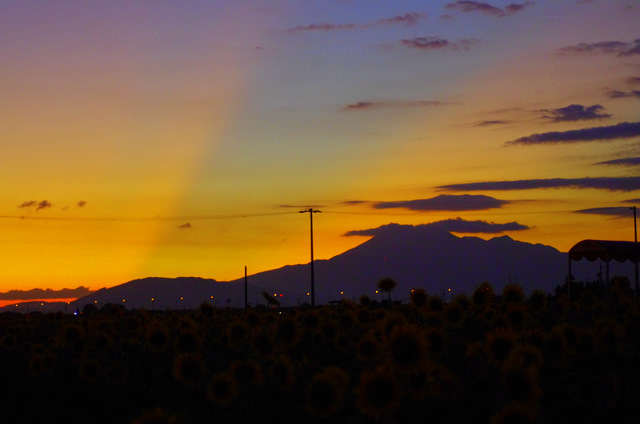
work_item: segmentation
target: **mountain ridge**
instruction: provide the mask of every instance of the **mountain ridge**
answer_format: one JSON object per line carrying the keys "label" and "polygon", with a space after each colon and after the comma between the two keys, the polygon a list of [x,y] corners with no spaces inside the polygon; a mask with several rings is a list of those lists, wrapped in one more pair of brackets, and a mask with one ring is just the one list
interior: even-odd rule
{"label": "mountain ridge", "polygon": [[[475,236],[457,236],[441,229],[392,224],[382,227],[368,240],[353,248],[331,258],[314,261],[315,298],[316,304],[345,299],[358,300],[363,294],[382,301],[386,296],[376,292],[375,283],[385,276],[397,280],[397,285],[391,295],[393,300],[408,301],[411,289],[422,288],[431,294],[470,294],[481,282],[490,282],[498,292],[508,283],[518,283],[526,293],[539,289],[550,294],[559,285],[563,284],[567,270],[567,254],[547,245],[522,242],[505,235],[486,240]],[[163,309],[192,309],[207,301],[219,307],[244,307],[244,278],[228,281],[221,281],[198,277],[180,277],[176,278],[146,277],[97,291],[70,303],[68,310],[82,309],[87,304],[102,305],[109,303],[121,304],[128,308]],[[310,263],[294,265],[288,265],[248,276],[247,296],[249,305],[266,304],[263,294],[273,295],[284,306],[293,306],[311,303]]]}

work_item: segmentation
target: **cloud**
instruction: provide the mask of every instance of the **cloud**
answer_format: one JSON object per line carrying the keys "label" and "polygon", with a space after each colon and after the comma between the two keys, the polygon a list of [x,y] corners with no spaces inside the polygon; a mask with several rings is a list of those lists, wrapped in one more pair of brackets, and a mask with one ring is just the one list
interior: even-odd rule
{"label": "cloud", "polygon": [[640,166],[640,157],[631,157],[627,158],[624,158],[606,161],[598,162],[594,164],[596,165],[601,165],[624,166]]}
{"label": "cloud", "polygon": [[404,225],[393,223],[370,229],[349,231],[343,236],[375,236],[403,231],[407,231],[423,229],[434,229],[442,231],[459,233],[490,234],[502,233],[508,231],[520,231],[529,229],[529,227],[516,222],[504,223],[503,224],[484,221],[484,220],[469,221],[459,218],[437,221],[432,223],[416,225]]}
{"label": "cloud", "polygon": [[86,206],[87,202],[81,200],[76,203],[76,205],[78,208],[82,208]]}
{"label": "cloud", "polygon": [[553,144],[596,141],[601,141],[636,137],[640,136],[640,122],[635,122],[631,123],[623,122],[618,124],[610,126],[595,127],[582,129],[557,132],[550,132],[538,134],[534,134],[514,140],[505,142],[505,145],[526,145]]}
{"label": "cloud", "polygon": [[412,101],[361,101],[345,105],[342,109],[350,111],[357,110],[364,110],[382,108],[405,108],[428,107],[447,105],[451,103],[436,101]]}
{"label": "cloud", "polygon": [[417,24],[420,20],[426,18],[426,14],[418,12],[413,12],[395,16],[394,17],[381,19],[376,21],[373,25],[386,25],[403,24],[408,26],[412,26]]}
{"label": "cloud", "polygon": [[446,9],[455,10],[466,13],[471,12],[478,12],[485,15],[500,17],[508,16],[521,11],[535,3],[529,1],[519,4],[513,3],[508,5],[504,8],[497,7],[485,2],[475,1],[468,1],[460,0],[453,3],[449,3],[446,5]]}
{"label": "cloud", "polygon": [[323,23],[319,24],[314,24],[298,26],[290,29],[286,32],[295,33],[313,31],[323,31],[346,30],[351,30],[355,29],[362,28],[362,26],[354,23],[342,24],[338,24]]}
{"label": "cloud", "polygon": [[53,206],[52,203],[46,200],[42,200],[44,201],[39,202],[37,206],[36,210],[40,210],[43,209],[50,208]]}
{"label": "cloud", "polygon": [[24,201],[23,203],[18,206],[18,208],[29,208],[33,207],[37,205],[37,202],[35,201]]}
{"label": "cloud", "polygon": [[520,190],[561,188],[586,189],[599,189],[611,191],[621,191],[626,192],[631,191],[640,190],[640,177],[598,177],[592,178],[581,178],[567,179],[561,178],[520,180],[510,181],[494,181],[469,183],[446,185],[436,187],[436,189],[454,191],[499,191]]}
{"label": "cloud", "polygon": [[466,39],[462,39],[457,41],[453,41],[435,36],[426,36],[422,37],[417,37],[410,39],[402,39],[400,43],[410,48],[414,48],[424,50],[453,50],[457,51],[461,50],[465,51],[469,50],[472,46],[478,42],[478,40],[474,38]]}
{"label": "cloud", "polygon": [[43,289],[38,288],[29,290],[11,290],[0,294],[0,300],[23,300],[46,299],[54,299],[77,298],[88,295],[92,292],[88,288],[81,286],[79,288],[73,289],[66,288],[61,290]]}
{"label": "cloud", "polygon": [[602,113],[604,107],[598,104],[587,107],[577,104],[573,104],[563,108],[553,109],[545,109],[541,111],[547,115],[542,116],[547,119],[550,119],[554,122],[561,122],[585,120],[590,120],[610,118],[611,114]]}
{"label": "cloud", "polygon": [[191,229],[192,227],[192,225],[188,222],[184,224],[178,226],[177,228],[182,229]]}
{"label": "cloud", "polygon": [[368,201],[360,200],[350,200],[348,201],[343,201],[342,204],[349,205],[358,205],[362,204],[369,203]]}
{"label": "cloud", "polygon": [[617,90],[610,90],[607,94],[610,98],[614,99],[621,98],[639,98],[640,100],[640,90],[633,90],[628,92]]}
{"label": "cloud", "polygon": [[501,200],[488,196],[482,195],[443,195],[428,199],[421,199],[405,201],[387,202],[381,202],[373,204],[373,208],[380,209],[403,208],[414,211],[454,211],[477,210],[483,210],[495,208],[499,208],[506,204],[510,203],[509,201]]}
{"label": "cloud", "polygon": [[626,82],[630,85],[640,85],[640,77],[629,77]]}
{"label": "cloud", "polygon": [[628,207],[601,207],[599,208],[594,208],[579,210],[575,211],[576,213],[602,215],[611,216],[628,217],[633,216],[632,208]]}
{"label": "cloud", "polygon": [[401,25],[412,26],[416,24],[427,16],[425,13],[417,12],[411,12],[400,15],[392,16],[394,17],[380,19],[373,22],[363,24],[351,23],[342,24],[320,23],[297,26],[288,30],[289,33],[297,33],[313,31],[325,31],[348,30],[364,29],[381,26],[396,25]]}
{"label": "cloud", "polygon": [[559,53],[564,54],[613,54],[619,57],[625,57],[640,54],[640,39],[637,39],[630,42],[616,41],[607,41],[592,43],[580,43],[576,45],[564,47],[559,50]]}
{"label": "cloud", "polygon": [[482,127],[498,125],[505,125],[510,123],[510,121],[500,120],[487,120],[479,122],[478,122],[473,125],[477,127]]}

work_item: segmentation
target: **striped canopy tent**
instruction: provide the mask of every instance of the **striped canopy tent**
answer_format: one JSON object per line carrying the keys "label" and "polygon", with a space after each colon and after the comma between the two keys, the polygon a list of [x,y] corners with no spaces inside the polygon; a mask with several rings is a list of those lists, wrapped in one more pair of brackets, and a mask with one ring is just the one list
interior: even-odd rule
{"label": "striped canopy tent", "polygon": [[618,262],[624,262],[628,260],[637,263],[640,259],[640,244],[630,241],[619,241],[597,240],[588,239],[579,242],[569,250],[569,254],[570,260],[578,261],[584,258],[590,261],[594,261],[597,259],[607,262],[614,260]]}
{"label": "striped canopy tent", "polygon": [[587,239],[579,242],[570,249],[568,253],[569,259],[569,270],[568,275],[571,276],[571,262],[580,260],[584,258],[590,261],[594,261],[598,259],[606,263],[606,280],[607,286],[609,281],[609,263],[613,260],[621,263],[628,260],[636,264],[636,294],[638,290],[637,271],[637,265],[640,260],[640,243],[629,241],[620,241],[598,240]]}

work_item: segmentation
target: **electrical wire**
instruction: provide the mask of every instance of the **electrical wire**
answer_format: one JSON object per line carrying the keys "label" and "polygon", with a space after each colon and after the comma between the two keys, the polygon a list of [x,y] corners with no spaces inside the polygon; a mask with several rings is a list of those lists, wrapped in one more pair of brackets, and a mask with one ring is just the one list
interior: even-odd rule
{"label": "electrical wire", "polygon": [[256,213],[240,214],[218,215],[204,215],[182,216],[175,216],[139,217],[52,217],[32,216],[0,215],[0,219],[32,220],[55,221],[75,221],[98,222],[137,222],[160,221],[208,220],[223,219],[249,218],[270,216],[294,214],[299,212],[276,212],[272,213]]}

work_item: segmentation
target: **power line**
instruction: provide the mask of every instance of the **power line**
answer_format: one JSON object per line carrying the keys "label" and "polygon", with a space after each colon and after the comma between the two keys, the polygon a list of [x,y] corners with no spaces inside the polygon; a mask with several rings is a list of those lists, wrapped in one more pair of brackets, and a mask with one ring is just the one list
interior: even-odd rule
{"label": "power line", "polygon": [[294,214],[298,212],[276,212],[272,213],[260,213],[240,214],[218,215],[204,215],[182,216],[175,216],[139,217],[52,217],[30,216],[4,215],[0,215],[0,219],[33,220],[52,221],[107,222],[138,222],[161,221],[207,220],[247,218],[259,217]]}

